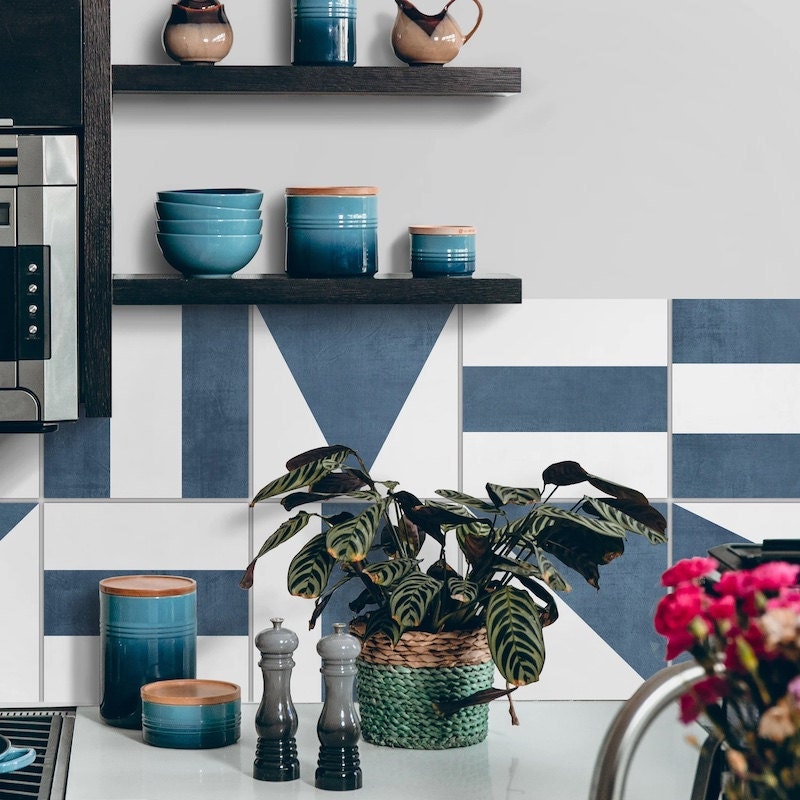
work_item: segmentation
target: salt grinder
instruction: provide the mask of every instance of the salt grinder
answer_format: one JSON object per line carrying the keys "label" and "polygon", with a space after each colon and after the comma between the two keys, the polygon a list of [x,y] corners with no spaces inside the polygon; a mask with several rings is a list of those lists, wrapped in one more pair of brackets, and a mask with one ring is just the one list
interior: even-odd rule
{"label": "salt grinder", "polygon": [[355,709],[353,698],[353,686],[356,673],[355,661],[361,650],[359,639],[345,632],[347,627],[344,623],[333,623],[334,634],[321,638],[317,645],[317,650],[322,659],[321,671],[324,681],[325,699],[317,727],[317,733],[320,743],[318,766],[315,775],[315,787],[321,789],[339,791],[355,790],[362,788],[362,772],[360,768],[358,745],[361,731],[360,720]]}
{"label": "salt grinder", "polygon": [[279,782],[299,779],[300,772],[295,735],[298,725],[298,719],[290,694],[291,671],[295,664],[292,655],[299,643],[297,635],[292,631],[282,628],[283,618],[271,618],[272,628],[261,631],[255,638],[255,645],[261,653],[260,667],[263,673],[264,693],[255,717],[255,725],[258,738],[252,776],[257,780]]}

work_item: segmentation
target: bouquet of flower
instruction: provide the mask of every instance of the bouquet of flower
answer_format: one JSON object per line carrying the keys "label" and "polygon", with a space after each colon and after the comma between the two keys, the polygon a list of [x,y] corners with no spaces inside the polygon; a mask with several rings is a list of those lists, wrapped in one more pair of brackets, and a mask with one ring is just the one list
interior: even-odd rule
{"label": "bouquet of flower", "polygon": [[672,590],[658,603],[654,628],[667,639],[666,659],[670,660],[687,651],[707,673],[680,700],[680,719],[687,724],[699,719],[710,724],[722,741],[731,776],[725,797],[737,800],[800,800],[800,587],[796,586],[800,566],[781,562],[766,563],[749,570],[719,572],[716,559],[699,557],[682,560],[662,574],[662,584]]}

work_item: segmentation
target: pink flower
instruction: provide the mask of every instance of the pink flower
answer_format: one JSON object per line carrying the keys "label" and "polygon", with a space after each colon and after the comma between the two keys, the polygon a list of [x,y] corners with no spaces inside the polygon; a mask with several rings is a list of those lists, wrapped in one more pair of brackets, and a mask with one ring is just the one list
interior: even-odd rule
{"label": "pink flower", "polygon": [[726,681],[721,676],[710,676],[695,683],[692,688],[681,697],[680,706],[680,717],[682,722],[687,723],[694,721],[708,706],[716,703],[728,694],[728,687]]}
{"label": "pink flower", "polygon": [[715,591],[721,595],[730,595],[736,598],[743,598],[753,593],[753,583],[750,572],[744,571],[730,571],[722,573],[721,577],[715,584]]}
{"label": "pink flower", "polygon": [[751,577],[756,590],[764,592],[775,592],[782,588],[794,586],[797,581],[798,573],[800,573],[800,565],[783,562],[767,562],[756,567],[750,571]]}
{"label": "pink flower", "polygon": [[708,616],[717,621],[727,621],[732,623],[736,621],[737,615],[737,611],[735,599],[732,595],[727,595],[720,598],[711,600],[708,605],[707,610]]}
{"label": "pink flower", "polygon": [[662,598],[657,607],[654,622],[656,631],[667,638],[667,661],[694,645],[696,639],[688,630],[690,623],[697,617],[702,615],[707,598],[699,586],[689,583],[683,583]]}
{"label": "pink flower", "polygon": [[765,710],[762,714],[758,724],[758,734],[763,738],[779,743],[793,735],[796,731],[788,704],[782,699],[776,705]]}
{"label": "pink flower", "polygon": [[677,586],[682,583],[691,581],[709,574],[718,569],[718,563],[715,559],[708,557],[692,557],[678,562],[662,574],[661,581],[662,585],[668,587]]}

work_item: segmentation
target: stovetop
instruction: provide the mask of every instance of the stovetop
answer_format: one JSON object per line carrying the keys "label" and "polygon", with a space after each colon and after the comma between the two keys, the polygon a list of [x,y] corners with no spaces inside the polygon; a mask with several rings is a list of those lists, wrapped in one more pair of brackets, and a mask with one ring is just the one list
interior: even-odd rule
{"label": "stovetop", "polygon": [[0,800],[62,800],[65,795],[70,752],[75,721],[75,708],[38,708],[34,709],[0,709],[0,733],[10,739],[14,747],[24,748],[33,747],[36,751],[36,758],[29,766],[9,773],[0,774]]}

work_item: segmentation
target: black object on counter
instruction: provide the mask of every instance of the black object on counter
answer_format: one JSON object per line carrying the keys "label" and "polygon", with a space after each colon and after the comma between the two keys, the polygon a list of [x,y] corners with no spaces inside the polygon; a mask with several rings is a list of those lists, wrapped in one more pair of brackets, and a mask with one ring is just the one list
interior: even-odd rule
{"label": "black object on counter", "polygon": [[708,553],[718,561],[723,569],[728,570],[750,569],[766,562],[783,561],[790,563],[800,563],[800,539],[766,539],[761,544],[755,543],[743,542],[719,545],[709,549]]}
{"label": "black object on counter", "polygon": [[355,661],[361,650],[360,640],[346,632],[347,626],[343,623],[333,623],[334,634],[321,638],[317,645],[317,650],[322,659],[321,672],[324,680],[325,698],[317,729],[320,746],[318,765],[315,775],[315,788],[337,791],[355,790],[362,788],[362,772],[360,766],[358,743],[361,732],[360,720],[356,711],[353,699],[353,686],[356,673]]}
{"label": "black object on counter", "polygon": [[255,725],[258,736],[253,772],[253,777],[258,780],[280,782],[296,780],[301,776],[295,737],[298,721],[290,690],[291,671],[295,664],[292,655],[299,643],[297,635],[292,631],[282,628],[283,618],[271,618],[273,627],[260,632],[254,641],[261,654],[259,665],[263,673],[264,690],[261,702],[256,714]]}

